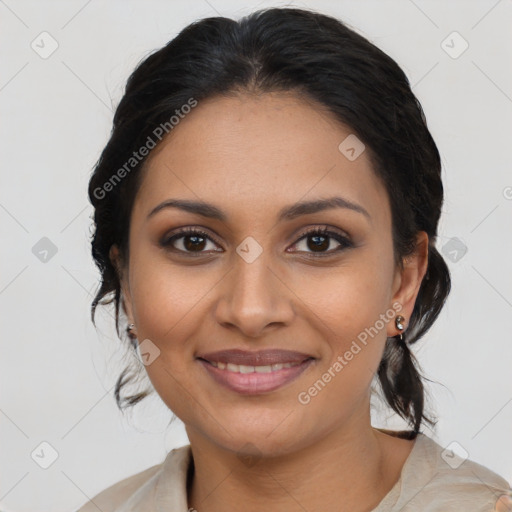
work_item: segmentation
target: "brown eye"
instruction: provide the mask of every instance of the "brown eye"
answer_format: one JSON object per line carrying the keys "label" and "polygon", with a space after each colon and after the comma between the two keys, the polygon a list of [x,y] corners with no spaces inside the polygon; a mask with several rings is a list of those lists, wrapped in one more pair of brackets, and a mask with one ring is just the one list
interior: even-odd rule
{"label": "brown eye", "polygon": [[298,241],[294,244],[294,248],[300,245],[300,242],[304,242],[305,249],[299,249],[299,252],[304,252],[319,255],[329,255],[349,247],[353,247],[352,242],[346,237],[338,233],[330,231],[326,228],[322,229],[317,228],[304,233]]}
{"label": "brown eye", "polygon": [[215,247],[215,243],[208,234],[203,231],[195,229],[184,229],[177,233],[164,239],[160,244],[161,246],[178,252],[191,253],[201,253],[206,251],[209,241],[213,246],[209,250],[219,251]]}

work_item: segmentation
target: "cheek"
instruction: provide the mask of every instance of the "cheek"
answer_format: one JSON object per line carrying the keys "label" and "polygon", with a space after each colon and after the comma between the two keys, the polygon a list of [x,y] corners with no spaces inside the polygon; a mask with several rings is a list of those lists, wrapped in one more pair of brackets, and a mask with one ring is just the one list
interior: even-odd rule
{"label": "cheek", "polygon": [[297,282],[297,290],[304,302],[325,328],[327,339],[331,338],[339,340],[334,343],[338,345],[350,344],[350,338],[371,327],[389,307],[390,288],[391,278],[385,265],[369,257],[359,254],[353,260],[329,273],[317,274],[318,278],[314,278],[311,274]]}
{"label": "cheek", "polygon": [[190,383],[188,362],[192,360],[194,348],[194,331],[198,314],[205,318],[205,312],[201,310],[201,300],[212,285],[208,286],[204,279],[193,277],[194,270],[179,270],[166,262],[147,260],[139,265],[135,263],[144,260],[135,258],[131,277],[134,318],[137,328],[139,343],[149,339],[155,346],[154,350],[158,355],[151,363],[145,366],[145,370],[154,388],[165,404],[181,418],[188,420],[191,396],[199,395]]}
{"label": "cheek", "polygon": [[317,287],[308,287],[309,307],[314,314],[309,313],[309,318],[314,330],[324,342],[318,345],[322,347],[322,356],[317,372],[301,391],[302,403],[309,403],[304,408],[304,422],[314,422],[316,417],[323,417],[326,427],[342,420],[348,421],[352,413],[368,395],[368,390],[380,363],[386,339],[386,323],[392,314],[387,301],[388,295],[378,271],[370,272],[366,266],[365,271],[357,272],[355,267],[338,273],[337,278],[326,279],[323,285],[323,293],[319,293]]}
{"label": "cheek", "polygon": [[[322,411],[334,421],[339,415],[343,415],[355,407],[357,402],[367,396],[367,391],[381,360],[386,338],[386,325],[394,310],[389,311],[390,283],[390,260],[386,261],[369,251],[359,254],[346,264],[320,279],[304,279],[301,290],[307,298],[307,305],[313,314],[309,313],[310,320],[314,325],[314,329],[325,342],[322,346],[322,357],[316,378],[309,383],[312,395],[304,389],[314,404],[311,409],[307,408],[306,414],[318,413]],[[330,408],[330,404],[336,403],[340,407]]]}
{"label": "cheek", "polygon": [[135,264],[132,275],[132,298],[135,318],[138,332],[146,338],[154,339],[158,343],[179,343],[185,334],[184,330],[188,323],[187,319],[197,314],[197,310],[201,308],[201,302],[214,283],[203,270],[202,274],[199,267],[179,268],[166,262],[158,261],[154,260],[138,260],[147,262],[139,265]]}

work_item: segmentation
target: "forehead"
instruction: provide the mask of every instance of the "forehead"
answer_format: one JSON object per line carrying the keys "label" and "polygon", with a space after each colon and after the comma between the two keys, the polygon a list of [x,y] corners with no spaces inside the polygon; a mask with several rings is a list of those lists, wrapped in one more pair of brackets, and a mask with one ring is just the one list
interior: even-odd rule
{"label": "forehead", "polygon": [[341,195],[349,200],[363,205],[372,215],[383,212],[388,206],[386,192],[372,168],[368,152],[364,151],[354,160],[349,160],[338,147],[348,137],[354,137],[349,127],[342,125],[324,107],[285,92],[259,95],[241,95],[211,98],[201,102],[173,128],[169,134],[152,152],[146,161],[142,185],[137,195],[135,209],[146,214],[158,203],[172,197],[204,200],[219,205],[225,212],[252,209],[252,214],[278,211],[283,206],[302,200],[310,200]]}

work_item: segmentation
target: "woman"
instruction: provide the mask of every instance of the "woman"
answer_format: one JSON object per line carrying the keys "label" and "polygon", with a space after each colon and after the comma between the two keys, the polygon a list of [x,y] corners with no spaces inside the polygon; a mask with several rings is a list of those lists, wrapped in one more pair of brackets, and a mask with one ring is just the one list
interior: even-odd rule
{"label": "woman", "polygon": [[[111,486],[82,507],[80,511],[291,511],[477,511],[506,510],[510,487],[503,478],[484,467],[448,452],[422,432],[422,425],[435,423],[425,412],[422,380],[409,347],[424,335],[439,315],[450,289],[449,271],[435,244],[443,197],[440,157],[419,104],[402,70],[390,57],[334,18],[300,9],[274,8],[257,12],[237,22],[226,18],[210,18],[191,24],[166,46],[144,60],[131,76],[114,117],[113,131],[90,180],[89,195],[95,209],[92,252],[103,279],[92,308],[93,320],[97,304],[115,300],[117,328],[124,321],[133,349],[140,353],[141,368],[122,372],[115,389],[119,408],[137,404],[150,390],[122,398],[121,389],[145,369],[153,386],[168,408],[183,421],[191,444],[171,451],[163,462]],[[410,425],[410,430],[397,432],[371,427],[370,400],[377,379],[388,405]]]}

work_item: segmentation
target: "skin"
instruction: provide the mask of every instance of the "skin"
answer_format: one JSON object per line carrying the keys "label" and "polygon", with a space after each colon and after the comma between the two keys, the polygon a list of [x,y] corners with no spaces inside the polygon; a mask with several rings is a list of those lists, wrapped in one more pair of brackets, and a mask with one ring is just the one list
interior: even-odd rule
{"label": "skin", "polygon": [[[399,334],[393,319],[306,405],[299,403],[298,394],[308,389],[350,348],[351,342],[397,302],[408,324],[427,264],[428,236],[419,231],[416,252],[405,260],[403,269],[395,265],[391,233],[391,212],[386,190],[373,171],[367,150],[351,162],[337,148],[352,131],[318,106],[288,92],[259,95],[242,94],[202,100],[149,156],[130,222],[129,262],[123,262],[115,245],[110,254],[120,273],[124,308],[139,341],[149,339],[161,352],[145,370],[164,403],[184,422],[192,449],[195,470],[188,488],[189,506],[203,512],[234,510],[257,511],[364,511],[374,509],[396,482],[414,443],[373,428],[370,421],[370,386],[381,359],[386,337]],[[216,383],[195,358],[199,353],[232,348],[251,350],[278,348],[301,351],[316,358],[315,363],[293,381],[275,391],[255,396],[241,395]],[[367,209],[369,217],[347,208],[334,208],[278,222],[277,213],[284,207],[301,201],[325,198],[339,195]],[[213,203],[227,215],[226,222],[173,208],[164,209],[148,219],[149,211],[169,198],[199,200]],[[186,237],[174,241],[174,246],[161,247],[160,240],[186,226],[198,227],[212,237],[198,250],[204,253],[198,257],[187,255]],[[331,237],[321,251],[332,254],[317,258],[303,231],[324,226],[349,238],[354,245],[347,248]],[[235,250],[248,235],[262,247],[262,254],[249,264]]]}

